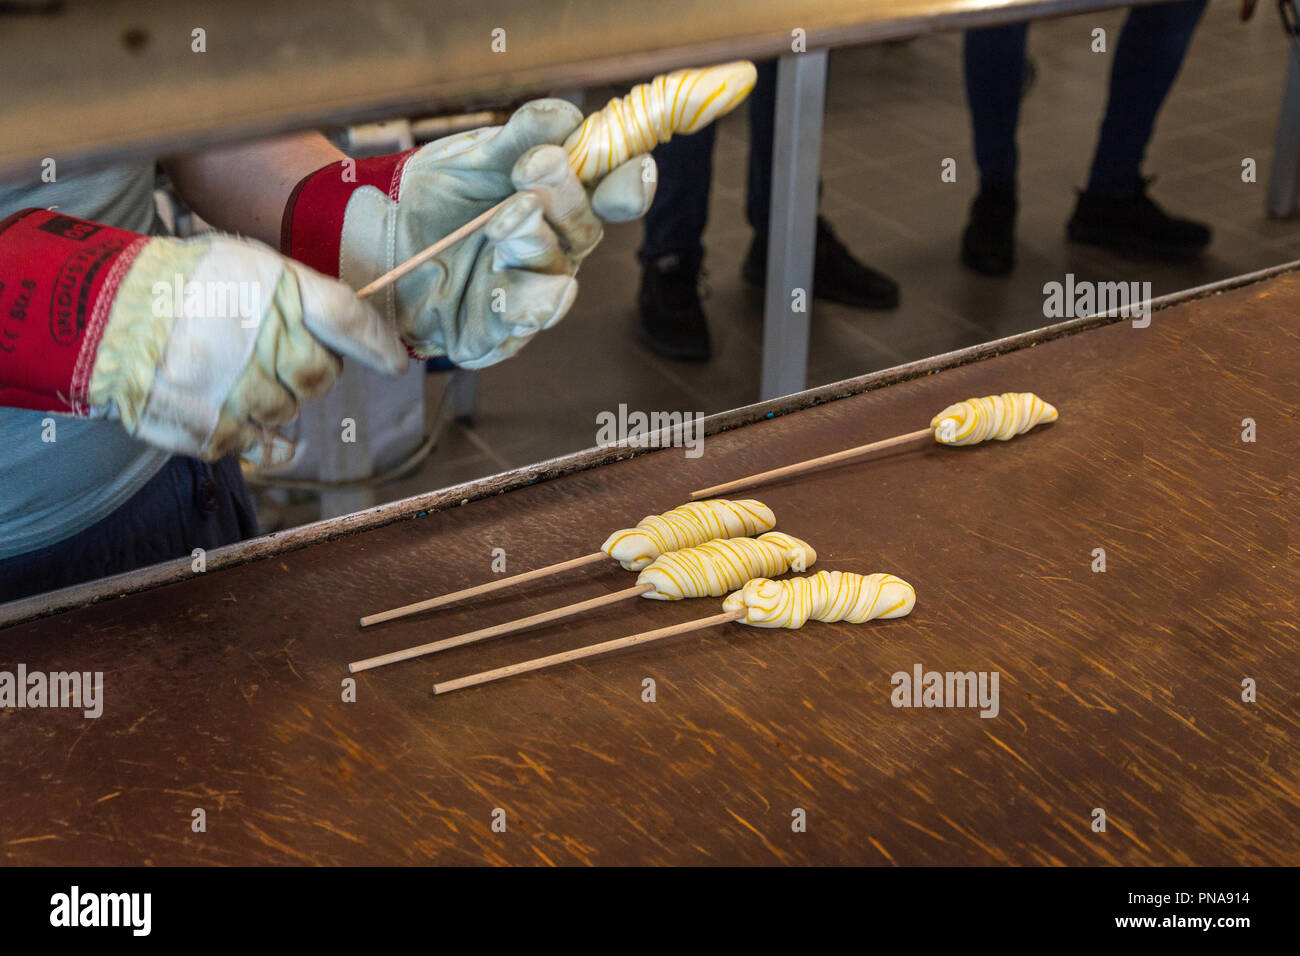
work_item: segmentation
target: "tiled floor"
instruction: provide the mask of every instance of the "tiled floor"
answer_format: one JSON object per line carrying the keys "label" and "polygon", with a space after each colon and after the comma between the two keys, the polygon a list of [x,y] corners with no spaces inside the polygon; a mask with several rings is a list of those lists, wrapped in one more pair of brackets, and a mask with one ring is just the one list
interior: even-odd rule
{"label": "tiled floor", "polygon": [[[1079,279],[1149,281],[1158,295],[1300,257],[1300,221],[1268,221],[1263,211],[1288,48],[1275,10],[1263,4],[1250,24],[1237,21],[1237,0],[1212,0],[1157,129],[1145,170],[1158,176],[1152,195],[1171,209],[1212,223],[1216,240],[1200,261],[1172,266],[1068,245],[1063,228],[1087,171],[1105,99],[1110,57],[1089,51],[1091,29],[1104,26],[1113,48],[1125,11],[1039,22],[1030,31],[1030,52],[1038,71],[1022,110],[1019,266],[1009,279],[990,279],[969,272],[958,263],[959,238],[976,185],[961,72],[961,36],[951,33],[902,43],[833,51],[825,125],[822,210],[861,258],[897,278],[903,289],[903,307],[888,314],[817,304],[814,309],[808,385],[827,383],[1045,324],[1042,284],[1073,271]],[[649,354],[635,342],[638,225],[611,226],[601,247],[583,266],[579,301],[561,326],[537,338],[518,358],[480,373],[477,413],[471,425],[452,425],[420,472],[382,489],[387,501],[595,445],[596,414],[625,402],[633,409],[713,412],[756,401],[762,296],[741,283],[738,270],[751,235],[742,215],[747,127],[744,109],[721,121],[707,243],[710,318],[716,356],[706,365],[677,364]],[[938,170],[945,156],[957,160],[957,183],[941,183]],[[1257,159],[1258,183],[1240,181],[1244,157]],[[603,102],[606,91],[593,91],[588,103]]]}

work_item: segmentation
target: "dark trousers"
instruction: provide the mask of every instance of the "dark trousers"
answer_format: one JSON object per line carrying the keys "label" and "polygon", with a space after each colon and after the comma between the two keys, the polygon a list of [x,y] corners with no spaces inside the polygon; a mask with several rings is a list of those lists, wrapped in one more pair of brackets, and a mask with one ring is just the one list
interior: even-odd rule
{"label": "dark trousers", "polygon": [[0,601],[6,601],[144,567],[191,554],[194,548],[209,550],[253,536],[257,530],[255,512],[244,485],[237,458],[232,455],[210,465],[192,458],[174,457],[129,500],[93,526],[51,546],[0,560]]}
{"label": "dark trousers", "polygon": [[[1141,166],[1158,113],[1176,77],[1208,0],[1183,0],[1179,2],[1132,8],[1114,48],[1107,106],[1091,169],[1087,190],[1104,196],[1123,197],[1134,194],[1139,184]],[[1017,162],[1016,131],[1024,78],[1027,23],[968,31],[965,36],[964,63],[967,95],[972,119],[976,159],[984,185],[1015,188]]]}
{"label": "dark trousers", "polygon": [[[637,255],[643,263],[669,253],[677,253],[699,260],[703,256],[702,237],[706,225],[711,185],[713,152],[716,139],[716,122],[695,133],[673,138],[653,151],[659,175],[655,198],[644,220],[644,243]],[[757,81],[748,101],[750,136],[747,182],[746,212],[748,221],[759,237],[766,237],[770,210],[776,91],[776,60],[757,63]]]}

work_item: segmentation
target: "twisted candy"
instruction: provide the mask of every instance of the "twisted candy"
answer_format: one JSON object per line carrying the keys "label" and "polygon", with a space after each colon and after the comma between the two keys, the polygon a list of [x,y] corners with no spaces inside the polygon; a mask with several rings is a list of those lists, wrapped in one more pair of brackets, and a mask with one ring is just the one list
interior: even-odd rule
{"label": "twisted candy", "polygon": [[774,514],[767,506],[756,500],[738,500],[712,499],[689,503],[660,515],[647,516],[635,527],[614,532],[600,548],[630,571],[640,571],[664,553],[701,545],[714,539],[756,535],[771,530],[776,522]]}
{"label": "twisted candy", "polygon": [[649,153],[657,145],[668,142],[674,133],[693,133],[739,104],[748,95],[756,80],[756,70],[751,62],[739,61],[700,69],[686,69],[655,77],[650,83],[636,85],[623,99],[613,99],[602,109],[591,115],[564,141],[570,164],[584,183],[594,182],[633,156]]}
{"label": "twisted candy", "polygon": [[644,597],[661,600],[675,600],[710,596],[718,597],[754,578],[784,574],[787,570],[804,571],[816,561],[816,551],[806,542],[780,532],[768,532],[755,538],[741,537],[711,541],[700,546],[663,554],[641,572],[637,579],[637,585],[649,584],[654,587]]}
{"label": "twisted candy", "polygon": [[915,592],[910,584],[891,574],[878,573],[867,575],[835,571],[821,571],[809,577],[775,581],[760,578],[752,580],[726,598],[722,607],[727,611],[746,611],[741,622],[761,627],[799,628],[809,619],[829,622],[845,620],[851,623],[862,623],[875,618],[895,618],[907,615],[915,606]]}
{"label": "twisted candy", "polygon": [[940,443],[952,445],[972,445],[991,439],[1005,441],[1042,423],[1055,421],[1059,415],[1057,409],[1034,394],[1026,392],[1004,394],[970,399],[947,407],[932,419],[931,426],[935,431],[935,439]]}

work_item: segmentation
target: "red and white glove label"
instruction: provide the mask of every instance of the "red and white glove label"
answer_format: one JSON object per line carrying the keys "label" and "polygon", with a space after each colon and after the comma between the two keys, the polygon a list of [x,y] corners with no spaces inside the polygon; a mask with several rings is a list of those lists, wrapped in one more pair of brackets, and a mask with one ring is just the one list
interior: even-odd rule
{"label": "red and white glove label", "polygon": [[327,276],[338,277],[340,272],[340,254],[344,216],[349,199],[356,189],[368,185],[377,188],[394,201],[398,200],[402,174],[406,161],[416,150],[360,160],[345,160],[325,166],[300,181],[289,198],[282,219],[281,252]]}
{"label": "red and white glove label", "polygon": [[94,362],[114,296],[132,262],[149,237],[41,209],[28,209],[15,213],[0,223],[0,406],[87,415],[86,397]]}

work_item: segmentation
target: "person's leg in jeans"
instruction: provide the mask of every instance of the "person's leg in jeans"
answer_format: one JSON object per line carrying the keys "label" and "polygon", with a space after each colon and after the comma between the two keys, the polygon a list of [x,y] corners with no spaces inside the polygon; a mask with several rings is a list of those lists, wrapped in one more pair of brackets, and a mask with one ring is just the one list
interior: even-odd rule
{"label": "person's leg in jeans", "polygon": [[[756,83],[749,100],[750,144],[747,176],[746,217],[754,231],[754,237],[742,267],[743,277],[754,286],[765,286],[770,212],[775,124],[777,61],[758,62]],[[824,218],[818,215],[817,224],[813,294],[817,298],[857,307],[894,308],[899,302],[899,288],[892,279],[858,261],[835,235]]]}
{"label": "person's leg in jeans", "polygon": [[749,150],[746,185],[746,216],[757,237],[767,237],[770,210],[775,126],[777,61],[770,60],[756,63],[757,78],[749,99]]}
{"label": "person's leg in jeans", "polygon": [[975,156],[980,175],[980,190],[972,206],[970,218],[963,236],[962,261],[975,270],[988,275],[1006,275],[1014,266],[1014,232],[1018,154],[1016,136],[1025,77],[1027,25],[1023,23],[968,31],[964,39],[963,61],[967,98],[971,115]]}
{"label": "person's leg in jeans", "polygon": [[644,240],[637,257],[645,264],[664,255],[675,253],[698,259],[703,255],[702,236],[707,223],[708,203],[711,189],[713,156],[716,139],[716,124],[710,124],[694,134],[673,136],[669,142],[656,147],[653,152],[659,178],[653,203],[644,218]]}
{"label": "person's leg in jeans", "polygon": [[1146,184],[1140,170],[1159,112],[1175,80],[1207,0],[1185,0],[1181,2],[1134,8],[1127,18],[1114,53],[1107,105],[1086,190],[1067,229],[1073,240],[1173,257],[1199,252],[1210,240],[1210,230],[1201,224],[1168,216],[1146,196]]}
{"label": "person's leg in jeans", "polygon": [[639,338],[652,351],[670,358],[699,361],[706,360],[711,353],[706,318],[700,303],[698,281],[703,259],[702,236],[707,222],[716,124],[710,124],[695,134],[675,137],[653,150],[659,175],[655,198],[644,219],[644,241],[637,255],[642,265],[642,279],[638,298],[641,315]]}

